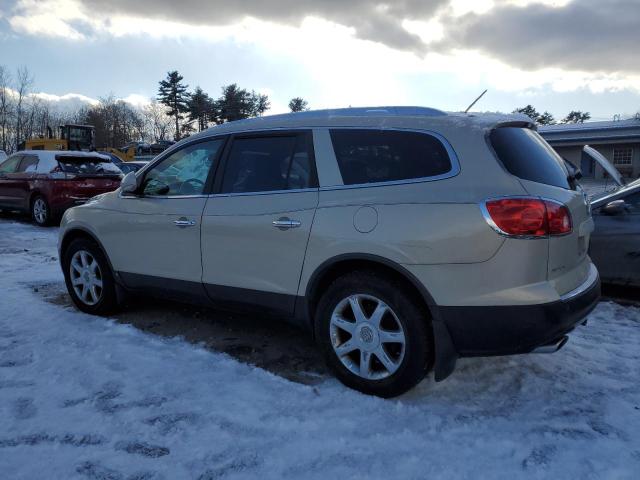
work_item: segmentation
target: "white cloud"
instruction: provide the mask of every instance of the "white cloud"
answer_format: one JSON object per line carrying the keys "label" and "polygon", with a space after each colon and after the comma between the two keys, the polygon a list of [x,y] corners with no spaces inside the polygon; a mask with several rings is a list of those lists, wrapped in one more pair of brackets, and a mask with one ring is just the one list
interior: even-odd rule
{"label": "white cloud", "polygon": [[[106,18],[88,14],[76,0],[44,0],[37,3],[33,0],[21,0],[16,7],[17,14],[10,18],[11,26],[31,35],[54,35],[72,40],[95,41],[111,37],[128,37],[133,41],[142,37],[196,40],[205,49],[230,41],[237,45],[250,48],[261,57],[297,68],[311,81],[294,94],[304,96],[313,91],[312,107],[335,107],[380,104],[415,104],[415,88],[421,82],[425,82],[424,89],[468,87],[471,91],[489,88],[492,93],[527,94],[534,92],[570,92],[586,90],[595,93],[625,90],[640,92],[640,76],[631,74],[608,74],[550,68],[526,69],[513,66],[483,53],[462,49],[441,53],[433,52],[420,57],[408,51],[397,50],[376,42],[357,38],[356,29],[313,16],[305,18],[299,26],[285,25],[256,19],[246,18],[232,25],[222,26],[191,25],[170,21],[117,15]],[[452,0],[451,8],[459,15],[471,12],[484,13],[499,4],[515,4],[521,8],[534,3],[561,8],[569,0]],[[417,35],[427,44],[442,40],[444,27],[439,19],[425,20],[405,20],[402,25],[409,32]],[[272,103],[271,114],[287,110],[285,99],[271,94],[273,86],[256,89],[268,94]],[[130,94],[123,100],[140,107],[150,100],[141,94]],[[430,84],[428,80],[434,76],[451,79],[453,87]]]}
{"label": "white cloud", "polygon": [[123,101],[132,105],[132,106],[140,108],[148,105],[151,103],[151,99],[146,96],[138,94],[130,94],[122,99]]}
{"label": "white cloud", "polygon": [[63,95],[59,95],[51,94],[43,92],[38,92],[30,95],[33,97],[38,98],[47,102],[59,103],[68,102],[66,103],[73,102],[85,103],[91,105],[97,105],[99,101],[90,97],[81,94],[73,93],[68,93]]}

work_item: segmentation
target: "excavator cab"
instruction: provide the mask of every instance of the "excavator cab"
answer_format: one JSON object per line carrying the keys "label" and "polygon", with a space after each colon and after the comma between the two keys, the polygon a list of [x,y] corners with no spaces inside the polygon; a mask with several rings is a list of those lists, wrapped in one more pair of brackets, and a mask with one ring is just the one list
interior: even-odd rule
{"label": "excavator cab", "polygon": [[60,139],[68,141],[66,150],[91,151],[95,150],[95,130],[93,126],[87,125],[79,125],[69,124],[60,126]]}
{"label": "excavator cab", "polygon": [[91,151],[95,151],[95,130],[93,126],[87,125],[82,125],[69,124],[60,126],[59,138],[53,138],[52,129],[47,126],[47,138],[35,138],[26,140],[20,144],[19,150],[64,150]]}

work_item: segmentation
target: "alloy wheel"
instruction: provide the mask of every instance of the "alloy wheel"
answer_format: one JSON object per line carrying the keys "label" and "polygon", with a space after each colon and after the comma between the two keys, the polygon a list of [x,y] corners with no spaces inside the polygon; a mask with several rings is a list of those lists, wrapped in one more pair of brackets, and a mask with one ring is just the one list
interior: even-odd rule
{"label": "alloy wheel", "polygon": [[95,305],[100,301],[103,291],[103,279],[101,270],[98,263],[91,253],[84,250],[80,250],[75,252],[71,260],[70,267],[70,278],[75,294],[81,301],[87,305]]}
{"label": "alloy wheel", "polygon": [[355,375],[368,380],[378,380],[386,378],[394,374],[400,366],[404,357],[406,340],[404,330],[396,314],[385,302],[371,295],[357,294],[348,297],[339,302],[333,311],[330,322],[330,334],[332,347],[335,353],[346,368]]}
{"label": "alloy wheel", "polygon": [[47,220],[48,212],[48,208],[45,201],[41,198],[37,198],[34,202],[33,207],[33,215],[37,223],[44,224]]}

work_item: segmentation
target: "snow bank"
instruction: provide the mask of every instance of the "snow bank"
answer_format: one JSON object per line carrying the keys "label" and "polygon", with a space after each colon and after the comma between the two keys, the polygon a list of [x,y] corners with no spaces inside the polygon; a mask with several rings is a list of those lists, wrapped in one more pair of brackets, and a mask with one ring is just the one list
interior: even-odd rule
{"label": "snow bank", "polygon": [[154,336],[111,321],[45,302],[29,285],[46,282],[62,282],[55,249],[57,229],[42,229],[3,219],[0,224],[0,470],[3,478],[179,479],[184,478],[308,478],[506,478],[638,478],[640,467],[640,314],[638,309],[603,302],[591,316],[589,326],[579,328],[565,348],[554,355],[462,360],[453,376],[438,385],[428,378],[411,393],[392,401],[368,397],[348,390],[332,379],[313,387],[297,384],[182,341]]}

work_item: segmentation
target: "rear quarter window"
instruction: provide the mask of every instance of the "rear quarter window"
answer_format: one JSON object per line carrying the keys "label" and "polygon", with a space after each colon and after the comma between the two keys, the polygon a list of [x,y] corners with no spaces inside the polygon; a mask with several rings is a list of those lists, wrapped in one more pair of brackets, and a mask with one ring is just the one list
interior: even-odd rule
{"label": "rear quarter window", "polygon": [[499,159],[509,173],[524,180],[570,189],[568,178],[568,173],[563,160],[547,142],[536,132],[529,129],[517,127],[501,127],[492,131],[490,135],[490,142]]}
{"label": "rear quarter window", "polygon": [[435,177],[452,172],[452,163],[446,148],[440,140],[434,136],[426,133],[390,130],[356,129],[330,129],[330,135],[338,164],[345,185],[352,185]]}

